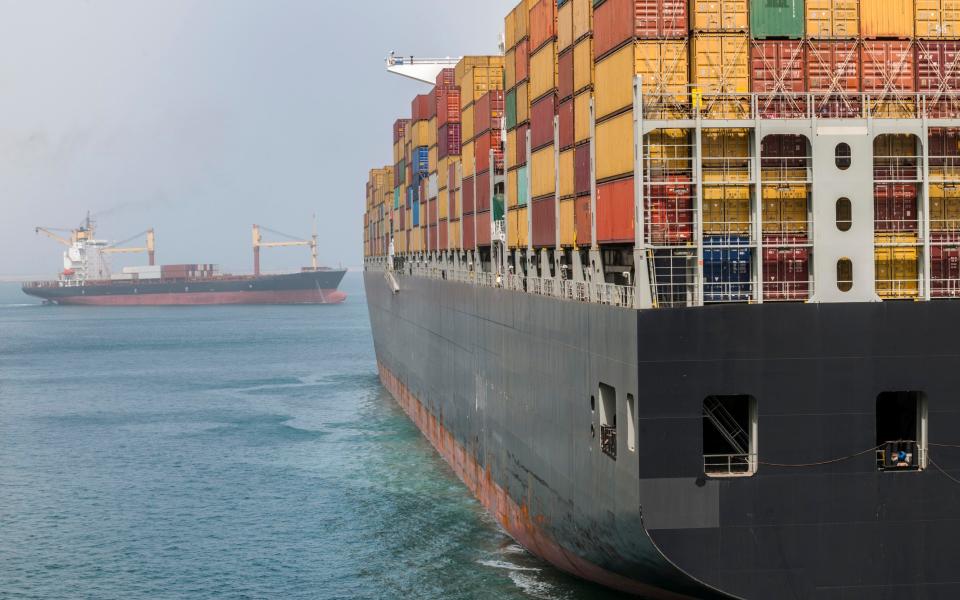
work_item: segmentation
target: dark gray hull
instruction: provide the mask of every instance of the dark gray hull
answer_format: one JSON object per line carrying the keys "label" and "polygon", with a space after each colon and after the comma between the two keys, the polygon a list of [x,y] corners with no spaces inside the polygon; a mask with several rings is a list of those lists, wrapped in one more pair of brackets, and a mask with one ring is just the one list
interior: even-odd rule
{"label": "dark gray hull", "polygon": [[[560,568],[613,587],[656,598],[847,599],[943,599],[960,597],[956,565],[960,556],[960,485],[936,468],[906,473],[878,472],[874,452],[833,463],[800,467],[761,466],[753,478],[705,479],[702,437],[704,397],[719,394],[751,394],[758,401],[760,461],[803,465],[856,454],[875,445],[875,400],[882,390],[922,390],[929,400],[929,440],[945,444],[960,444],[960,303],[771,304],[637,311],[423,278],[397,277],[401,292],[393,294],[382,272],[367,271],[365,281],[377,357],[385,383],[432,442],[511,535]],[[601,452],[598,419],[589,402],[601,381],[616,387],[620,404],[629,392],[636,396],[638,435],[634,453],[620,436],[616,461]],[[960,448],[932,447],[931,460],[954,476],[960,471]]]}

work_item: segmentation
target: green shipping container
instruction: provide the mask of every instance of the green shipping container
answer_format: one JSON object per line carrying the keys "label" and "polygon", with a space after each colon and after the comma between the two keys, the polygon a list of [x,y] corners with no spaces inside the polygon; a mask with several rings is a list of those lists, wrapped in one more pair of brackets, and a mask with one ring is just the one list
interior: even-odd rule
{"label": "green shipping container", "polygon": [[502,221],[504,218],[504,198],[502,194],[495,194],[493,198],[492,205],[492,215],[494,221]]}
{"label": "green shipping container", "polygon": [[528,170],[526,165],[517,169],[517,204],[520,206],[526,206],[528,199]]}
{"label": "green shipping container", "polygon": [[394,196],[394,208],[395,210],[399,209],[400,205],[400,187],[396,187],[395,189]]}
{"label": "green shipping container", "polygon": [[505,112],[506,128],[510,130],[516,127],[517,114],[516,89],[506,92],[505,101]]}
{"label": "green shipping container", "polygon": [[751,36],[755,39],[777,38],[788,39],[800,39],[804,37],[805,17],[805,9],[804,0],[750,0],[750,18]]}

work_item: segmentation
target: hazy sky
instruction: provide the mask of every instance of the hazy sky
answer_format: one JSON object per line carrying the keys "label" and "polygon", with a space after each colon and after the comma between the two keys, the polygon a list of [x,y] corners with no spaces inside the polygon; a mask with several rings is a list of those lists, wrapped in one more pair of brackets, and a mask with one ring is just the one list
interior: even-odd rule
{"label": "hazy sky", "polygon": [[[118,241],[151,227],[156,228],[159,262],[215,262],[234,272],[251,270],[250,225],[256,222],[293,235],[310,235],[310,214],[319,213],[322,263],[359,266],[362,251],[361,222],[367,169],[392,162],[390,127],[395,118],[409,115],[411,97],[428,88],[385,72],[383,60],[391,49],[404,55],[439,56],[493,53],[511,0],[407,0],[402,2],[351,0],[0,0],[0,255],[0,276],[53,276],[60,267],[61,246],[33,232],[34,225],[68,228],[79,224],[88,208],[97,217],[99,237]],[[279,269],[309,264],[306,249],[265,250],[264,269]],[[145,259],[127,257],[116,264],[145,263]]]}

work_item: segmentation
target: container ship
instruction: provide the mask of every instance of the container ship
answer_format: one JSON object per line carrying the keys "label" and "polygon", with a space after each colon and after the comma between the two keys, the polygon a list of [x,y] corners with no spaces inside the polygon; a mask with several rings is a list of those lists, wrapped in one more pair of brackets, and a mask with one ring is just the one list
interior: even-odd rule
{"label": "container ship", "polygon": [[393,160],[368,176],[364,225],[365,284],[381,381],[460,478],[510,535],[532,552],[573,575],[646,598],[845,599],[942,599],[959,597],[960,487],[960,102],[960,16],[943,2],[920,0],[754,0],[739,2],[668,0],[524,0],[505,17],[502,53],[447,61],[390,56],[387,69],[427,84],[392,130]]}
{"label": "container ship", "polygon": [[[123,242],[113,243],[96,239],[94,223],[88,215],[84,223],[64,237],[54,229],[39,227],[35,230],[67,246],[63,254],[63,270],[57,280],[25,283],[22,289],[25,293],[55,304],[111,306],[262,304],[335,304],[345,301],[346,295],[337,289],[345,273],[342,269],[335,270],[318,266],[317,233],[309,240],[302,240],[281,234],[288,241],[264,242],[261,230],[276,232],[253,225],[254,275],[224,275],[215,264],[155,265],[155,234],[152,229]],[[310,246],[313,265],[295,273],[277,274],[261,274],[260,269],[260,248]],[[110,273],[108,259],[111,254],[147,253],[149,265],[124,267],[120,273]],[[145,235],[146,243],[144,247],[129,247],[124,244]]]}

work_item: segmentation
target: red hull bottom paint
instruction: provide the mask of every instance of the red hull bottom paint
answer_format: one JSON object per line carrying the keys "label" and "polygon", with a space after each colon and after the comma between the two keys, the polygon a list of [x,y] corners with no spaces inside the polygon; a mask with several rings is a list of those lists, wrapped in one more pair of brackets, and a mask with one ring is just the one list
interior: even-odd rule
{"label": "red hull bottom paint", "polygon": [[490,470],[481,468],[471,453],[462,446],[435,416],[430,413],[422,404],[391,371],[378,361],[380,380],[409,417],[486,509],[519,544],[563,571],[617,590],[650,598],[669,600],[693,600],[686,596],[676,595],[606,570],[566,551],[544,533],[542,527],[545,521],[542,515],[531,515],[526,505],[518,505],[492,478]]}
{"label": "red hull bottom paint", "polygon": [[271,304],[339,304],[347,298],[345,293],[335,290],[287,290],[283,291],[202,292],[195,292],[98,296],[76,296],[56,299],[57,303],[65,305],[132,306],[210,305]]}

